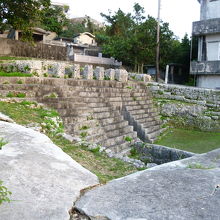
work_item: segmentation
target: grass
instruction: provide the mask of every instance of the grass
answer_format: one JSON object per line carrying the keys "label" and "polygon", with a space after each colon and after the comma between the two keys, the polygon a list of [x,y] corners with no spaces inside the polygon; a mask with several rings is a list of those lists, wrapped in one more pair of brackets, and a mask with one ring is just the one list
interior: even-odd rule
{"label": "grass", "polygon": [[10,92],[5,96],[9,98],[15,97],[20,98],[25,98],[26,96],[26,94],[24,93],[18,93]]}
{"label": "grass", "polygon": [[25,73],[19,72],[11,72],[9,73],[0,71],[0,77],[32,77],[32,74]]}
{"label": "grass", "polygon": [[0,56],[0,60],[31,60],[32,58],[18,57],[4,56]]}
{"label": "grass", "polygon": [[212,169],[216,168],[214,167],[207,167],[199,163],[190,163],[192,164],[188,164],[187,168],[194,169],[205,169],[203,170]]}
{"label": "grass", "polygon": [[7,115],[13,119],[19,124],[25,125],[29,124],[33,122],[40,123],[42,123],[44,118],[47,116],[50,117],[54,117],[58,116],[58,113],[56,111],[43,109],[44,108],[30,108],[30,105],[35,104],[27,101],[24,101],[20,103],[9,103],[0,101],[0,112]]}
{"label": "grass", "polygon": [[157,144],[162,145],[170,147],[188,151],[196,153],[205,153],[215,149],[220,148],[220,133],[210,132],[204,132],[195,130],[175,129],[170,129],[167,134],[157,141],[154,143]]}
{"label": "grass", "polygon": [[61,137],[56,136],[51,138],[56,145],[58,146],[65,152],[84,167],[92,172],[97,175],[101,183],[105,183],[111,180],[122,177],[135,172],[139,171],[139,169],[138,169],[133,166],[118,159],[113,158],[109,158],[105,153],[101,153],[96,150],[88,150],[88,148],[84,146],[77,146],[64,139]]}
{"label": "grass", "polygon": [[[122,161],[118,159],[113,158],[109,158],[105,153],[101,153],[96,149],[89,150],[88,148],[84,146],[71,143],[65,139],[59,136],[53,135],[49,133],[47,134],[51,139],[52,141],[75,160],[87,169],[93,173],[97,175],[101,183],[105,183],[113,179],[122,177],[140,170],[129,164]],[[26,125],[32,123],[41,123],[45,122],[45,117],[54,117],[59,116],[57,112],[53,110],[49,110],[41,108],[32,108],[29,106],[36,104],[28,101],[23,101],[20,103],[14,103],[0,102],[0,112],[4,113],[13,119],[17,123],[22,125]],[[86,133],[85,131],[81,133]]]}

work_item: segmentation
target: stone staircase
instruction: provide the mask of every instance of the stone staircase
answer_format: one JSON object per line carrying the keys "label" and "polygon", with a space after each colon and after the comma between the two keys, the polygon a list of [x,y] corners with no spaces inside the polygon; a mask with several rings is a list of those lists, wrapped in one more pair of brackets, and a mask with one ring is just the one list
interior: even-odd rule
{"label": "stone staircase", "polygon": [[[115,153],[120,153],[125,154],[129,152],[131,144],[139,138],[148,142],[153,142],[162,131],[160,122],[157,111],[153,106],[151,95],[144,84],[135,82],[124,83],[113,81],[81,80],[44,78],[2,78],[0,80],[0,94],[4,97],[10,92],[16,94],[22,93],[26,94],[25,99],[35,100],[55,109],[60,113],[65,125],[66,132],[74,136],[79,136],[87,141],[96,143]],[[17,83],[22,79],[22,84]]]}

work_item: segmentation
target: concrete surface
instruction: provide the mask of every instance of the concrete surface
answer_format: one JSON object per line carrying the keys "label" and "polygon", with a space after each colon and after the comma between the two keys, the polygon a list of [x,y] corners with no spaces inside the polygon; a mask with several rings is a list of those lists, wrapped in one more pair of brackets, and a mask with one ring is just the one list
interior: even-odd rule
{"label": "concrete surface", "polygon": [[68,212],[79,195],[81,189],[98,184],[98,180],[96,176],[84,168],[63,152],[60,148],[53,144],[49,138],[42,134],[15,124],[11,124],[6,122],[0,122],[0,137],[9,142],[0,149],[0,168],[1,166],[0,179],[4,182],[3,185],[5,186],[12,192],[11,203],[5,203],[0,206],[0,220],[66,220],[70,218]]}
{"label": "concrete surface", "polygon": [[[100,187],[88,192],[77,201],[76,208],[88,216],[92,219],[125,220],[213,220],[220,220],[220,192],[219,188],[220,180],[220,149],[208,153],[195,156],[191,158],[180,161],[172,162],[130,175],[126,177],[109,182],[107,185]],[[191,169],[194,167],[200,167],[200,169]]]}

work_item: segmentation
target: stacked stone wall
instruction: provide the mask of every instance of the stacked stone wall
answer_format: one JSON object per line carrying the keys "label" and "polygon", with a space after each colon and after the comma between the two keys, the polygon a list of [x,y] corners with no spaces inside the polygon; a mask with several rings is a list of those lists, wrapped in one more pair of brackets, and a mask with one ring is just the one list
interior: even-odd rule
{"label": "stacked stone wall", "polygon": [[180,126],[197,128],[201,130],[212,131],[220,131],[220,90],[191,87],[175,85],[163,84],[153,83],[149,83],[148,86],[152,93],[155,101],[155,104],[159,107],[162,118],[166,121],[172,121],[176,125]]}

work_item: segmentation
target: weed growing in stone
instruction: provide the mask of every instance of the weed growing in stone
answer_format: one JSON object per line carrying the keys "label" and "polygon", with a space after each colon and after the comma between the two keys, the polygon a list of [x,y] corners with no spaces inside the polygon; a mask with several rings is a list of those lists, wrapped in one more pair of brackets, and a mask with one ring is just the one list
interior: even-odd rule
{"label": "weed growing in stone", "polygon": [[123,139],[126,141],[131,143],[133,139],[132,137],[128,136],[127,136]]}
{"label": "weed growing in stone", "polygon": [[87,130],[91,127],[85,125],[81,127],[80,130]]}
{"label": "weed growing in stone", "polygon": [[87,137],[88,133],[86,132],[82,132],[81,131],[80,136],[83,138]]}
{"label": "weed growing in stone", "polygon": [[22,80],[19,80],[15,83],[19,84],[23,84]]}
{"label": "weed growing in stone", "polygon": [[209,166],[211,167],[207,167],[199,163],[190,163],[192,164],[188,164],[187,168],[194,169],[201,169],[205,170],[210,169],[214,169],[214,167]]}
{"label": "weed growing in stone", "polygon": [[58,98],[58,95],[55,93],[51,93],[48,95],[44,97],[48,98]]}
{"label": "weed growing in stone", "polygon": [[110,77],[106,76],[104,76],[104,80],[110,80]]}
{"label": "weed growing in stone", "polygon": [[15,97],[20,98],[25,98],[26,96],[26,94],[24,93],[19,93],[9,92],[6,96],[6,97],[11,98]]}
{"label": "weed growing in stone", "polygon": [[3,183],[4,182],[0,181],[0,205],[4,202],[8,202],[9,203],[11,201],[9,197],[12,193],[9,191],[8,190],[4,185],[3,187]]}
{"label": "weed growing in stone", "polygon": [[137,101],[137,98],[135,97],[133,97],[133,101]]}
{"label": "weed growing in stone", "polygon": [[0,138],[0,151],[4,145],[8,143],[2,139],[4,138]]}

